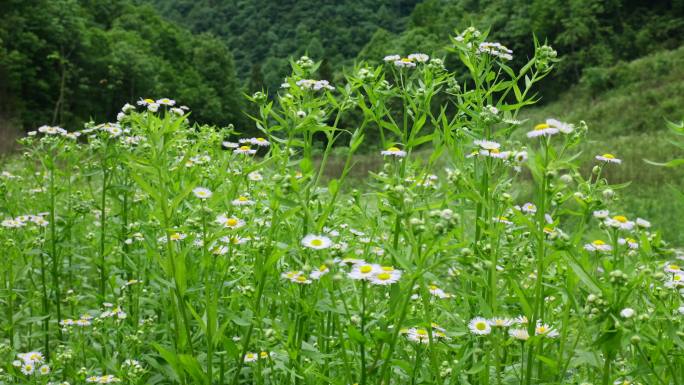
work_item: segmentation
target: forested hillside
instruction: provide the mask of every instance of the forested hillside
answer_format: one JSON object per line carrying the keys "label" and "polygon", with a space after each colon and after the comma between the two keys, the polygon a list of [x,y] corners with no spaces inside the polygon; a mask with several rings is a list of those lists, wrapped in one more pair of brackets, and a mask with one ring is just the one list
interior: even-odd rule
{"label": "forested hillside", "polygon": [[338,1],[324,0],[257,0],[253,1],[235,0],[218,1],[212,0],[146,0],[157,5],[163,14],[196,32],[211,32],[225,40],[234,53],[239,73],[245,80],[250,91],[258,90],[265,86],[272,89],[278,87],[289,68],[289,58],[306,54],[324,62],[321,68],[321,77],[330,79],[333,70],[340,70],[344,64],[351,64],[359,52],[379,28],[396,33],[405,30],[407,18],[419,0],[344,0]]}
{"label": "forested hillside", "polygon": [[242,99],[235,75],[232,55],[223,42],[208,35],[194,35],[187,30],[162,18],[153,7],[136,5],[127,0],[2,0],[0,14],[0,123],[32,129],[43,124],[58,124],[73,129],[80,129],[83,121],[113,119],[124,103],[142,97],[158,97],[171,95],[182,103],[193,106],[194,119],[209,123],[221,124],[243,119],[241,112]]}
{"label": "forested hillside", "polygon": [[264,89],[274,94],[288,70],[290,58],[306,54],[322,62],[316,77],[338,83],[343,69],[358,60],[380,61],[386,54],[420,52],[446,58],[447,68],[458,62],[444,50],[454,29],[472,25],[490,31],[490,37],[513,49],[513,67],[518,66],[532,55],[531,35],[557,49],[559,59],[555,73],[541,84],[541,104],[556,99],[586,74],[601,76],[594,68],[608,67],[622,60],[631,60],[661,50],[675,49],[682,44],[684,33],[684,0],[631,1],[575,0],[400,0],[288,1],[198,0],[3,0],[0,15],[0,130],[10,127],[29,129],[48,122],[78,129],[87,120],[112,120],[123,102],[141,97],[171,96],[193,108],[193,119],[211,124],[225,125],[233,123],[247,131],[252,127],[244,111],[244,94]]}

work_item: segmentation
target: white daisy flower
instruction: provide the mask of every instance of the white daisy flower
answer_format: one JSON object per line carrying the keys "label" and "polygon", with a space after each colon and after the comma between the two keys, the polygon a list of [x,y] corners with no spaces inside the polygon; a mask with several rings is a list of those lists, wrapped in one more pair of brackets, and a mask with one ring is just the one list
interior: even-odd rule
{"label": "white daisy flower", "polygon": [[35,365],[32,363],[24,363],[21,368],[21,372],[25,375],[28,375],[26,376],[33,374],[35,370]]}
{"label": "white daisy flower", "polygon": [[251,171],[247,176],[250,181],[262,181],[263,179],[263,177],[261,173],[257,171]]}
{"label": "white daisy flower", "polygon": [[535,329],[535,334],[538,335],[542,335],[548,338],[555,338],[559,336],[559,333],[555,329],[550,326],[546,324],[542,324],[539,320]]}
{"label": "white daisy flower", "polygon": [[637,218],[635,221],[637,227],[645,228],[649,228],[651,227],[651,223],[650,222],[646,220],[641,218]]}
{"label": "white daisy flower", "polygon": [[512,328],[514,329],[509,329],[508,333],[511,337],[521,341],[525,341],[529,339],[529,333],[527,329],[521,328]]}
{"label": "white daisy flower", "polygon": [[174,100],[166,98],[164,98],[156,100],[156,104],[170,106],[174,106],[176,102]]}
{"label": "white daisy flower", "polygon": [[302,239],[301,244],[306,247],[319,250],[329,248],[332,244],[331,239],[325,236],[319,235],[309,234]]}
{"label": "white daisy flower", "polygon": [[678,273],[682,273],[681,266],[675,263],[674,263],[669,262],[664,265],[664,271],[668,273],[674,273],[672,274]]}
{"label": "white daisy flower", "polygon": [[416,65],[411,59],[407,58],[401,58],[401,59],[394,61],[394,65],[399,68],[414,68]]}
{"label": "white daisy flower", "polygon": [[386,267],[382,266],[378,272],[371,276],[370,280],[371,284],[376,285],[390,285],[397,282],[401,277],[403,271],[390,267]]}
{"label": "white daisy flower", "polygon": [[607,226],[611,227],[618,228],[625,230],[632,230],[636,224],[632,221],[629,221],[627,217],[620,215],[610,218],[606,218],[604,222]]}
{"label": "white daisy flower", "polygon": [[247,362],[253,362],[257,361],[258,357],[258,354],[250,352],[249,352],[245,354],[244,361]]}
{"label": "white daisy flower", "polygon": [[415,53],[408,55],[408,59],[415,62],[423,63],[428,62],[430,58],[429,55],[422,53]]}
{"label": "white daisy flower", "polygon": [[537,206],[532,203],[529,202],[524,204],[523,205],[521,208],[521,211],[527,214],[535,214],[537,210]]}
{"label": "white daisy flower", "polygon": [[38,371],[40,375],[44,376],[49,374],[50,372],[50,367],[47,365],[43,365],[39,367]]}
{"label": "white daisy flower", "polygon": [[528,132],[527,135],[528,138],[533,138],[543,136],[551,136],[556,134],[561,131],[557,128],[552,126],[547,123],[542,123],[536,125],[533,130]]}
{"label": "white daisy flower", "polygon": [[608,153],[601,155],[597,155],[595,158],[598,160],[605,162],[610,163],[620,164],[623,160],[616,158],[613,154]]}
{"label": "white daisy flower", "polygon": [[486,335],[491,333],[491,327],[488,320],[482,317],[476,317],[471,320],[468,325],[471,332],[478,335]]}
{"label": "white daisy flower", "polygon": [[547,119],[546,122],[549,126],[557,129],[562,133],[567,134],[571,133],[574,129],[574,126],[570,124],[559,121],[555,119]]}
{"label": "white daisy flower", "polygon": [[609,215],[609,211],[607,210],[596,210],[598,211],[593,211],[593,216],[596,218],[600,219],[604,219],[608,217]]}
{"label": "white daisy flower", "polygon": [[158,111],[159,107],[159,104],[155,103],[151,103],[147,105],[147,107],[148,111],[153,112],[153,113]]}
{"label": "white daisy flower", "polygon": [[206,188],[202,187],[197,187],[193,189],[193,193],[197,198],[202,199],[206,199],[211,198],[212,194],[213,195],[212,191]]}
{"label": "white daisy flower", "polygon": [[387,150],[381,151],[381,155],[386,156],[388,156],[405,157],[407,153],[397,147],[389,147]]}
{"label": "white daisy flower", "polygon": [[227,141],[223,141],[221,146],[227,149],[235,149],[239,147],[239,144],[234,142]]}
{"label": "white daisy flower", "polygon": [[311,272],[310,277],[314,280],[318,280],[323,276],[330,272],[330,270],[328,266],[324,264],[320,266],[319,267],[319,268]]}
{"label": "white daisy flower", "polygon": [[228,217],[223,214],[222,214],[217,217],[216,222],[225,227],[228,228],[232,229],[236,229],[244,226],[245,225],[245,221],[235,217]]}
{"label": "white daisy flower", "polygon": [[349,278],[356,280],[367,280],[376,274],[382,273],[383,271],[379,265],[372,264],[368,264],[364,263],[365,264],[360,264],[354,265],[350,273],[348,274]]}
{"label": "white daisy flower", "polygon": [[620,238],[619,237],[618,242],[620,245],[626,245],[631,249],[637,249],[639,248],[639,244],[638,243],[635,239],[631,238]]}
{"label": "white daisy flower", "polygon": [[487,150],[491,151],[492,150],[496,150],[500,149],[501,145],[500,143],[494,141],[484,140],[475,140],[474,143],[478,147],[483,150]]}
{"label": "white daisy flower", "polygon": [[389,55],[387,56],[386,56],[382,59],[386,62],[394,62],[401,59],[401,56],[399,55]]}
{"label": "white daisy flower", "polygon": [[260,137],[256,137],[258,138],[251,138],[250,141],[251,144],[254,145],[261,147],[266,147],[270,146],[270,142],[264,138]]}
{"label": "white daisy flower", "polygon": [[253,205],[255,201],[250,200],[247,196],[241,195],[239,197],[231,201],[231,204],[235,206],[246,206]]}
{"label": "white daisy flower", "polygon": [[233,151],[233,152],[237,154],[241,154],[252,155],[256,153],[257,151],[250,148],[249,146],[243,145]]}
{"label": "white daisy flower", "polygon": [[429,289],[430,294],[437,297],[441,299],[449,298],[453,296],[452,295],[445,292],[441,289],[435,285],[430,285],[428,289]]}
{"label": "white daisy flower", "polygon": [[425,344],[429,343],[429,335],[427,330],[422,328],[411,328],[406,331],[406,335],[409,340],[420,343]]}
{"label": "white daisy flower", "polygon": [[508,318],[500,317],[495,317],[489,320],[488,321],[491,327],[508,327],[512,325],[513,324],[513,320]]}
{"label": "white daisy flower", "polygon": [[612,246],[608,245],[604,241],[600,240],[595,240],[592,242],[584,245],[584,249],[591,252],[597,251],[608,252],[612,250]]}

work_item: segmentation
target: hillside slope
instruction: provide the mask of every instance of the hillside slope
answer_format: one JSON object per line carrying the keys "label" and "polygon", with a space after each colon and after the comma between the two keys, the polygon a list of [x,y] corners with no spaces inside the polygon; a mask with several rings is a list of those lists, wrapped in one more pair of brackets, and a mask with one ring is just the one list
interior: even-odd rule
{"label": "hillside slope", "polygon": [[538,122],[548,117],[552,117],[571,122],[585,121],[589,127],[588,140],[583,148],[583,159],[588,171],[596,154],[612,153],[623,160],[623,164],[611,168],[607,176],[613,182],[632,181],[622,194],[621,205],[625,211],[652,220],[665,234],[672,241],[684,242],[681,220],[684,213],[684,167],[672,169],[653,166],[646,163],[644,159],[664,161],[683,157],[681,151],[669,142],[675,138],[665,129],[665,120],[678,121],[684,118],[684,46],[675,50],[658,52],[630,62],[621,62],[611,67],[587,69],[578,86],[571,88],[552,103],[526,111],[522,116],[532,122]]}

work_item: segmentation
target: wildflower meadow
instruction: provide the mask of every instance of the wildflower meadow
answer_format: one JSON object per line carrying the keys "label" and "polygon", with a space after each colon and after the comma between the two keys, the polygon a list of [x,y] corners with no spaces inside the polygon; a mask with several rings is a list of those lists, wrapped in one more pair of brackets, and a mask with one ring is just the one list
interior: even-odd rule
{"label": "wildflower meadow", "polygon": [[[320,63],[306,57],[291,61],[292,71],[276,93],[258,92],[250,96],[250,117],[261,133],[258,137],[244,136],[236,126],[218,127],[192,122],[192,108],[170,98],[130,100],[112,123],[91,122],[83,128],[43,126],[20,139],[22,154],[3,162],[0,177],[0,384],[255,385],[287,384],[378,385],[684,384],[684,255],[664,239],[649,220],[615,208],[624,185],[610,184],[610,169],[623,167],[619,149],[603,142],[590,165],[578,163],[579,147],[591,126],[551,116],[543,121],[522,120],[518,113],[539,100],[534,86],[552,72],[558,60],[554,48],[534,40],[534,56],[519,69],[508,66],[516,53],[471,27],[453,35],[449,49],[465,70],[449,71],[442,59],[409,52],[386,56],[380,66],[361,62],[346,71],[344,83],[312,78]],[[360,155],[376,157],[381,166],[362,179],[350,175]],[[371,144],[383,149],[364,154]]]}

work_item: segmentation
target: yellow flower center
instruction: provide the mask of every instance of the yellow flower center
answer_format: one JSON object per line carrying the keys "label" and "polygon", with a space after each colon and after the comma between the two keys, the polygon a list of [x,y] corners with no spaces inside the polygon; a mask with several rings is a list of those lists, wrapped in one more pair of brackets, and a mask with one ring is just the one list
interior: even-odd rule
{"label": "yellow flower center", "polygon": [[481,330],[480,331],[486,330],[487,326],[488,325],[484,322],[477,322],[475,326],[477,330]]}
{"label": "yellow flower center", "polygon": [[261,352],[260,355],[261,358],[268,358],[268,353],[266,352]]}
{"label": "yellow flower center", "polygon": [[680,281],[682,278],[682,276],[678,274],[676,274],[675,276],[674,274],[673,280],[676,281]]}
{"label": "yellow flower center", "polygon": [[255,141],[259,142],[263,142],[267,141],[263,138],[260,137],[255,139],[257,140]]}
{"label": "yellow flower center", "polygon": [[394,271],[394,268],[391,266],[383,266],[380,268],[384,271],[389,272]]}
{"label": "yellow flower center", "polygon": [[411,59],[407,58],[402,58],[401,61],[405,63],[411,63],[412,61]]}
{"label": "yellow flower center", "polygon": [[232,227],[237,225],[238,224],[238,220],[234,218],[230,218],[226,221],[226,225]]}
{"label": "yellow flower center", "polygon": [[627,217],[620,215],[618,216],[614,216],[613,219],[617,221],[622,223],[626,223],[628,221]]}
{"label": "yellow flower center", "polygon": [[363,265],[365,266],[361,266],[359,270],[361,271],[359,272],[366,274],[371,272],[372,270],[372,266],[368,265]]}
{"label": "yellow flower center", "polygon": [[238,200],[242,202],[248,201],[248,198],[244,196],[240,196],[239,195]]}
{"label": "yellow flower center", "polygon": [[173,240],[177,240],[181,239],[181,235],[179,233],[175,233],[170,236],[170,238]]}
{"label": "yellow flower center", "polygon": [[493,149],[489,150],[491,152],[489,153],[495,154],[499,154],[500,152],[500,150],[498,149]]}
{"label": "yellow flower center", "polygon": [[668,265],[669,269],[674,270],[680,270],[680,266],[675,264]]}
{"label": "yellow flower center", "polygon": [[391,278],[391,274],[383,272],[377,275],[377,279],[381,280],[382,281],[389,280]]}
{"label": "yellow flower center", "polygon": [[319,271],[323,272],[324,271],[328,270],[328,267],[326,265],[322,265],[319,267]]}
{"label": "yellow flower center", "polygon": [[427,336],[428,333],[427,332],[425,329],[417,329],[416,332],[417,335],[423,336]]}
{"label": "yellow flower center", "polygon": [[430,285],[429,288],[431,288],[429,289],[433,291],[438,289],[438,287],[434,285]]}
{"label": "yellow flower center", "polygon": [[402,151],[399,148],[395,147],[391,147],[387,149],[387,151],[392,152],[397,152]]}
{"label": "yellow flower center", "polygon": [[605,154],[603,154],[602,157],[609,159],[615,159],[615,156],[613,154],[607,153]]}
{"label": "yellow flower center", "polygon": [[250,149],[250,147],[248,146],[241,146],[239,149],[243,151],[249,151]]}
{"label": "yellow flower center", "polygon": [[537,328],[538,333],[545,333],[547,330],[547,328],[543,326],[541,326]]}
{"label": "yellow flower center", "polygon": [[596,240],[592,242],[593,244],[598,246],[605,245],[605,242],[601,240]]}
{"label": "yellow flower center", "polygon": [[300,275],[296,277],[296,280],[300,282],[303,282],[307,280],[306,276],[302,275]]}
{"label": "yellow flower center", "polygon": [[311,241],[311,245],[314,246],[322,246],[323,242],[322,240],[318,239],[314,239]]}
{"label": "yellow flower center", "polygon": [[546,123],[540,123],[542,124],[537,124],[534,128],[534,130],[538,130],[537,131],[546,129],[551,127]]}
{"label": "yellow flower center", "polygon": [[151,99],[145,99],[144,101],[149,104],[154,103],[155,101]]}

